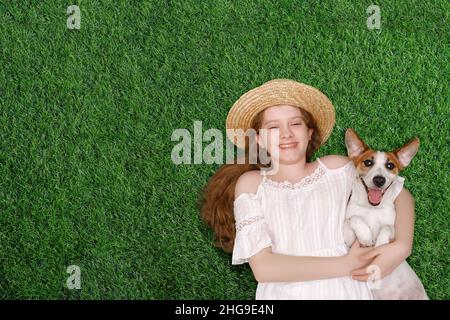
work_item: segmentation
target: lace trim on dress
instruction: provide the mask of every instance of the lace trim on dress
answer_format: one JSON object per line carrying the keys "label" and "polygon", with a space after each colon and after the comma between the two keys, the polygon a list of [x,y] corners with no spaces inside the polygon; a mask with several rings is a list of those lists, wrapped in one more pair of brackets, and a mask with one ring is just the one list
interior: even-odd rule
{"label": "lace trim on dress", "polygon": [[264,216],[260,215],[256,216],[254,216],[247,219],[243,220],[236,224],[236,231],[238,232],[244,227],[251,224],[255,223],[264,219]]}
{"label": "lace trim on dress", "polygon": [[317,167],[311,174],[306,176],[296,183],[292,183],[286,180],[287,181],[281,182],[274,181],[272,180],[267,178],[265,174],[264,175],[263,184],[282,189],[295,189],[307,186],[312,184],[320,179],[326,172],[321,163],[317,166]]}

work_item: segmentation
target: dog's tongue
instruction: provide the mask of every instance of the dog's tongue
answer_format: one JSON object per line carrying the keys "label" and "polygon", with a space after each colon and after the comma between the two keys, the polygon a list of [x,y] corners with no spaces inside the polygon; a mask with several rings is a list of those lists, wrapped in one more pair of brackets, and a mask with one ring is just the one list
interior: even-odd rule
{"label": "dog's tongue", "polygon": [[377,205],[381,202],[382,198],[382,190],[376,189],[369,189],[368,194],[369,200],[373,205]]}

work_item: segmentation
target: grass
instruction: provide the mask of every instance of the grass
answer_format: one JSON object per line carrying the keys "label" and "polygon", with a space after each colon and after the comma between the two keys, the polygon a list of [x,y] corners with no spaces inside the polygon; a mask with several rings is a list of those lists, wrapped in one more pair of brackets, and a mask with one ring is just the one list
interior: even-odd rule
{"label": "grass", "polygon": [[[248,265],[231,266],[231,257],[211,246],[211,232],[200,221],[196,204],[199,193],[219,165],[173,165],[170,155],[175,144],[170,138],[174,128],[186,128],[192,133],[194,120],[202,120],[204,129],[217,128],[223,131],[227,111],[241,94],[273,78],[289,78],[315,86],[329,96],[336,108],[337,124],[330,139],[317,155],[344,154],[343,134],[346,128],[353,127],[373,148],[394,149],[416,135],[421,138],[421,148],[410,167],[404,171],[405,183],[416,199],[416,224],[413,252],[408,261],[420,276],[431,299],[449,299],[448,247],[449,243],[449,126],[448,1],[378,1],[381,11],[382,30],[368,30],[366,9],[373,2],[333,1],[301,3],[288,1],[236,2],[220,0],[211,2],[185,1],[114,2],[87,0],[74,2],[81,8],[81,30],[67,30],[66,23],[68,2],[45,1],[0,3],[0,299],[254,299],[256,284]],[[68,290],[66,267],[74,264],[81,268],[82,290]]]}

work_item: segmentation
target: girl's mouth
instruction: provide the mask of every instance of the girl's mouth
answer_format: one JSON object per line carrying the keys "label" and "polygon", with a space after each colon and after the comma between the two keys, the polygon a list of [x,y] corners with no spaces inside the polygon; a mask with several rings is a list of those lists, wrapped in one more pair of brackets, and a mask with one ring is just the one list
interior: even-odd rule
{"label": "girl's mouth", "polygon": [[297,146],[297,145],[296,141],[295,143],[283,144],[279,144],[279,148],[282,149],[288,149],[293,148]]}

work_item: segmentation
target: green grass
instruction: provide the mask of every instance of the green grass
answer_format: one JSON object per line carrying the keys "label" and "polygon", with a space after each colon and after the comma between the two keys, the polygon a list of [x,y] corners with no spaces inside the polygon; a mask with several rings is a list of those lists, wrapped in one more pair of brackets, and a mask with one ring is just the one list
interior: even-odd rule
{"label": "green grass", "polygon": [[[81,30],[68,30],[66,25],[68,1],[28,1],[0,3],[0,298],[90,299],[254,299],[256,284],[248,265],[231,266],[231,257],[211,245],[211,232],[201,222],[196,205],[199,192],[219,165],[173,165],[170,155],[175,142],[170,139],[173,129],[186,128],[193,133],[194,120],[203,120],[203,128],[218,128],[223,131],[227,111],[241,94],[273,78],[289,78],[315,86],[328,95],[336,107],[337,123],[330,140],[316,155],[345,154],[343,136],[345,128],[352,127],[375,149],[394,149],[416,135],[421,138],[421,148],[410,167],[404,171],[405,183],[416,199],[416,224],[413,253],[408,260],[422,280],[431,299],[448,299],[450,286],[448,265],[449,235],[449,115],[448,1],[376,1],[381,8],[382,30],[369,31],[366,26],[366,8],[373,2],[335,1],[316,2],[264,1],[260,2],[214,1],[101,1],[75,1],[81,8]],[[82,290],[66,289],[66,267],[73,264],[81,267]]]}

